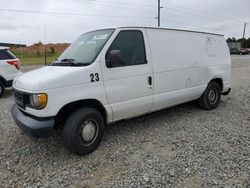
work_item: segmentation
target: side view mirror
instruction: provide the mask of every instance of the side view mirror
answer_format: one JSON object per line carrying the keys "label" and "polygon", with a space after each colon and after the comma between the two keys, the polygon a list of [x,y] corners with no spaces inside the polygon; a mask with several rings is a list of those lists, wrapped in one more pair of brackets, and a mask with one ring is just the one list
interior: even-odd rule
{"label": "side view mirror", "polygon": [[111,50],[108,54],[106,58],[106,66],[109,68],[114,67],[118,67],[124,65],[123,56],[121,51],[119,50]]}

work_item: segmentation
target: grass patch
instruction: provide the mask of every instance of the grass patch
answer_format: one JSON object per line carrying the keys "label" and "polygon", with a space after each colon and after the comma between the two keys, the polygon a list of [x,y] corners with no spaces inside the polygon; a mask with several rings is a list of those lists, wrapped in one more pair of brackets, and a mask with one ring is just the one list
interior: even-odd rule
{"label": "grass patch", "polygon": [[[19,50],[11,50],[12,53],[16,55],[19,60],[20,60],[22,65],[41,65],[45,64],[45,58],[44,56],[45,54],[46,53],[37,51],[38,52],[33,51],[27,52],[25,51],[21,53]],[[47,64],[51,64],[53,60],[54,60],[60,56],[61,54],[60,52],[50,53],[52,52],[47,52]]]}
{"label": "grass patch", "polygon": [[[45,64],[45,58],[43,57],[32,57],[28,58],[19,58],[21,62],[21,65],[41,65]],[[56,57],[47,57],[47,64],[51,64],[52,62]]]}

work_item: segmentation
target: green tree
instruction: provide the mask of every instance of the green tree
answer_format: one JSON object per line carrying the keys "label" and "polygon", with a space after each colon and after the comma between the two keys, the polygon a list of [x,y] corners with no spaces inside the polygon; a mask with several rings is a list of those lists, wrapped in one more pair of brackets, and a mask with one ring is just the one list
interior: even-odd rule
{"label": "green tree", "polygon": [[230,37],[225,41],[229,42],[232,42],[232,39]]}
{"label": "green tree", "polygon": [[40,46],[44,44],[40,41],[39,42],[34,44],[37,46]]}
{"label": "green tree", "polygon": [[249,48],[250,48],[250,36],[246,41],[246,47]]}
{"label": "green tree", "polygon": [[238,40],[234,37],[232,37],[232,42],[236,42]]}
{"label": "green tree", "polygon": [[241,47],[246,48],[247,48],[247,40],[244,38],[245,39],[241,38],[236,41],[239,42],[242,44],[242,40],[243,42],[243,46]]}

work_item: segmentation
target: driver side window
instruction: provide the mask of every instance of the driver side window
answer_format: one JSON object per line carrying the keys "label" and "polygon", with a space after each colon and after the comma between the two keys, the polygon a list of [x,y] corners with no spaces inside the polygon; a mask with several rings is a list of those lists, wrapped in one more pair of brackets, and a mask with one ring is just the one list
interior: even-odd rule
{"label": "driver side window", "polygon": [[147,63],[146,58],[145,48],[142,31],[137,30],[130,30],[126,31],[121,31],[114,40],[106,54],[106,58],[105,56],[107,67],[113,67],[130,66],[135,65],[146,64]]}

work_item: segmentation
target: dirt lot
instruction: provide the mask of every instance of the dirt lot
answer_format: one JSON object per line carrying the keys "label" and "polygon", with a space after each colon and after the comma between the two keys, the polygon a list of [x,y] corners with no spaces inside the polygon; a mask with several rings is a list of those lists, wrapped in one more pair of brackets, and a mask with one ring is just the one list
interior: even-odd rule
{"label": "dirt lot", "polygon": [[0,187],[130,187],[234,187],[250,187],[250,55],[248,56],[232,56],[232,63],[232,91],[229,96],[224,96],[219,107],[212,111],[205,111],[201,109],[194,103],[189,103],[140,117],[120,122],[106,128],[105,135],[101,144],[95,152],[87,156],[81,157],[75,156],[63,148],[61,138],[41,139],[33,142],[20,132],[11,118],[10,109],[13,103],[10,90],[7,91],[4,98],[0,99]]}

